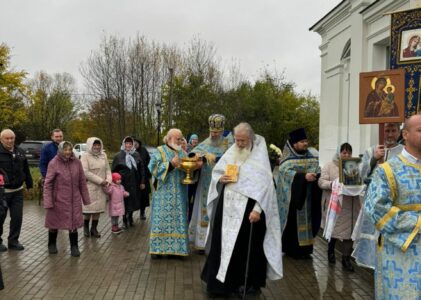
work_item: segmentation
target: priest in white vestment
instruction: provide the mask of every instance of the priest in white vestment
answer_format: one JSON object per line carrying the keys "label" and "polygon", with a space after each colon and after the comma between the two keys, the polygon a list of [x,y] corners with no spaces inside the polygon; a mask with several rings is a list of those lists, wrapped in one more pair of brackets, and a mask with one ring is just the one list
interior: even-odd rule
{"label": "priest in white vestment", "polygon": [[[276,194],[272,176],[266,143],[264,138],[255,134],[248,123],[241,123],[234,128],[235,144],[231,146],[214,167],[208,197],[208,212],[210,219],[207,236],[206,249],[208,256],[201,277],[207,284],[207,292],[216,296],[228,295],[232,293],[242,293],[245,287],[247,294],[260,293],[260,288],[265,286],[266,279],[275,280],[282,278],[282,238]],[[252,227],[251,246],[247,284],[244,288],[246,266],[250,232]],[[237,177],[226,170],[238,170]]]}

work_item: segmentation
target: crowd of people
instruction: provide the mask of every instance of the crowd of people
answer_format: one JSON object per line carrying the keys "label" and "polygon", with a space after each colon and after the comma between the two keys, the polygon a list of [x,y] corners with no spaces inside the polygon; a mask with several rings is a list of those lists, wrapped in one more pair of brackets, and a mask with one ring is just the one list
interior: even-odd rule
{"label": "crowd of people", "polygon": [[[120,151],[114,158],[110,166],[100,138],[90,137],[87,141],[87,151],[80,160],[74,157],[72,143],[65,141],[61,129],[53,130],[50,143],[43,148],[39,167],[43,180],[43,205],[46,210],[45,226],[48,230],[48,251],[51,255],[58,253],[56,242],[59,230],[68,230],[71,256],[79,256],[78,229],[83,227],[84,237],[101,238],[97,226],[100,215],[108,209],[112,233],[118,234],[134,225],[133,213],[139,209],[141,222],[145,220],[151,194],[149,250],[152,259],[161,259],[166,256],[186,257],[193,251],[207,257],[200,277],[206,284],[208,293],[218,296],[238,293],[243,295],[259,293],[267,279],[275,280],[283,278],[282,256],[286,255],[295,259],[312,259],[315,238],[321,227],[328,242],[327,261],[335,265],[335,246],[340,239],[342,247],[342,264],[345,271],[353,273],[355,264],[351,261],[351,254],[358,265],[374,268],[376,299],[395,298],[420,299],[421,294],[419,254],[421,250],[421,194],[419,190],[421,179],[421,115],[415,115],[406,120],[401,133],[400,124],[390,123],[384,125],[384,144],[371,147],[364,153],[359,171],[361,178],[357,185],[350,185],[340,179],[341,163],[352,157],[353,151],[351,143],[340,144],[332,160],[321,168],[317,150],[310,147],[305,130],[301,128],[291,131],[274,171],[271,164],[265,139],[254,132],[249,123],[240,123],[230,132],[225,129],[225,117],[219,113],[209,116],[209,137],[200,143],[197,134],[191,134],[187,140],[179,129],[172,127],[165,136],[164,141],[150,156],[139,140],[129,135],[123,139]],[[0,208],[0,251],[25,250],[19,239],[22,223],[24,183],[29,190],[33,184],[25,154],[15,144],[15,135],[9,128],[0,132],[0,187],[4,177],[4,191]],[[194,161],[194,184],[183,184],[183,178],[187,175],[182,165],[185,160]],[[10,211],[10,228],[7,247],[1,238],[7,211]],[[402,133],[404,145],[397,143]],[[122,216],[122,228],[118,221]]]}

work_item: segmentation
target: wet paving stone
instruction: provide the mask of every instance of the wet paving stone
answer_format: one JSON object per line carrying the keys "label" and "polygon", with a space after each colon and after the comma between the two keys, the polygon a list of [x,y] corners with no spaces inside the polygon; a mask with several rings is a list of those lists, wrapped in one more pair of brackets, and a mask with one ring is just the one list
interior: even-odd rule
{"label": "wet paving stone", "polygon": [[[184,259],[152,259],[148,254],[148,220],[142,222],[135,212],[135,226],[119,235],[112,235],[110,220],[106,214],[101,215],[99,226],[101,238],[85,238],[79,229],[79,245],[82,255],[78,258],[71,257],[67,231],[60,231],[57,243],[59,254],[49,255],[47,249],[47,230],[44,226],[44,210],[36,201],[25,202],[23,226],[20,242],[26,247],[24,251],[9,251],[0,254],[0,260],[6,288],[0,292],[0,299],[144,299],[180,300],[189,299],[211,299],[204,292],[205,287],[199,277],[206,257],[195,253]],[[295,260],[284,256],[284,279],[277,281],[267,281],[267,287],[261,290],[263,294],[246,299],[374,299],[373,275],[371,271],[356,267],[356,272],[350,273],[343,270],[338,252],[336,265],[328,265],[326,257],[327,245],[323,240],[317,238],[312,260]],[[9,217],[5,222],[3,239],[7,240]]]}

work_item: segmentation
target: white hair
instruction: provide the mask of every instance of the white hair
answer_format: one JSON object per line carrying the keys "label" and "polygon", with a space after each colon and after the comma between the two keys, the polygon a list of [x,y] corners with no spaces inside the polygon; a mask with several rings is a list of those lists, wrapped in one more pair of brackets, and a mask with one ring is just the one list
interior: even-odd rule
{"label": "white hair", "polygon": [[11,135],[15,136],[15,133],[10,129],[3,129],[0,133],[0,138],[1,138],[5,137],[3,136],[7,134],[13,134]]}
{"label": "white hair", "polygon": [[254,141],[255,139],[255,134],[250,124],[245,122],[242,122],[235,126],[233,132],[234,130],[234,135],[237,133],[242,132],[246,132],[249,137],[250,141]]}
{"label": "white hair", "polygon": [[164,137],[163,140],[164,143],[167,144],[170,138],[176,134],[178,133],[182,135],[182,134],[181,130],[180,130],[176,128],[171,128],[173,129],[170,129]]}

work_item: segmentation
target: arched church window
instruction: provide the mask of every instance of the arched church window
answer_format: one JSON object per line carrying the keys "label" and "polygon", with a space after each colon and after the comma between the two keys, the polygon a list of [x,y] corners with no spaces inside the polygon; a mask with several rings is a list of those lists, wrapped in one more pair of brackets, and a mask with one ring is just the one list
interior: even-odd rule
{"label": "arched church window", "polygon": [[350,58],[351,54],[351,40],[349,39],[345,45],[341,56],[341,61],[345,60],[346,59]]}

